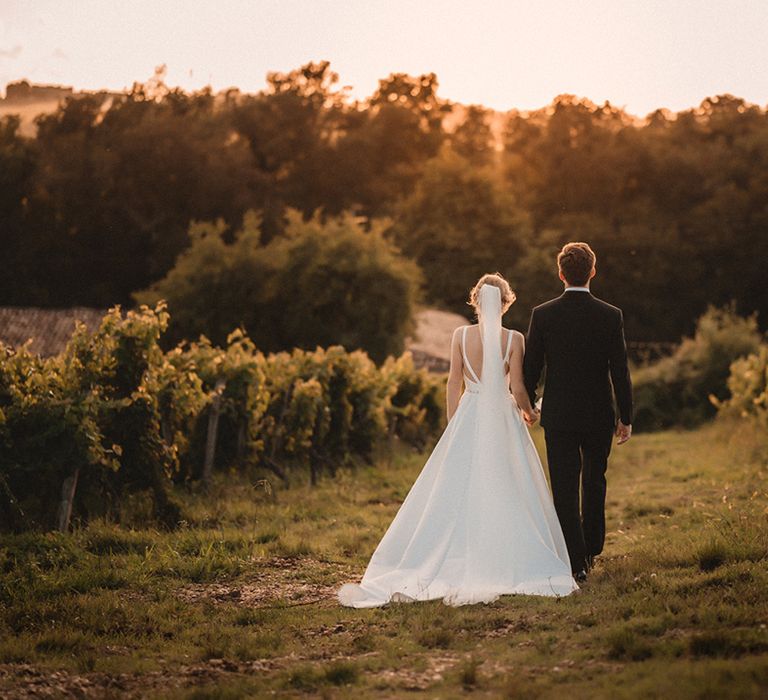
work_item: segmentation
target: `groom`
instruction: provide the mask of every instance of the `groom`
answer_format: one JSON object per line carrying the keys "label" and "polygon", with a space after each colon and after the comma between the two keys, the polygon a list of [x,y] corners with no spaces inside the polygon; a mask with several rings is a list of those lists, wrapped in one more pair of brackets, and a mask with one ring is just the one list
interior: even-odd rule
{"label": "groom", "polygon": [[[570,557],[572,571],[577,582],[584,582],[595,556],[602,552],[605,536],[606,469],[613,435],[618,436],[617,445],[630,440],[632,415],[632,387],[628,368],[622,310],[593,297],[588,286],[595,273],[595,255],[587,243],[573,242],[565,245],[558,256],[559,277],[566,287],[562,295],[534,308],[530,319],[524,363],[524,381],[533,406],[536,398],[536,390],[542,371],[546,367],[541,414],[541,423],[544,430],[553,499]],[[619,416],[617,421],[614,411],[611,384],[616,398]],[[579,494],[581,484],[581,509]]]}

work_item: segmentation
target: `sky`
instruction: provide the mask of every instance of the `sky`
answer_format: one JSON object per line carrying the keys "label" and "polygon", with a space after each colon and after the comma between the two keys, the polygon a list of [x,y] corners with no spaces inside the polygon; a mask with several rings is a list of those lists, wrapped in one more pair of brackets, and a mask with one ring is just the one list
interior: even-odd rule
{"label": "sky", "polygon": [[362,99],[374,93],[379,80],[394,72],[437,73],[440,97],[467,104],[480,104],[500,110],[541,108],[562,92],[588,98],[599,104],[606,100],[640,117],[662,107],[676,111],[697,106],[705,97],[728,92],[765,107],[768,102],[768,0],[113,0],[0,0],[0,92],[10,82],[25,78],[33,82],[62,84],[81,89],[121,90],[151,77],[156,66],[167,65],[166,83],[189,90],[211,85],[215,91],[234,86],[251,93],[264,88],[267,71],[287,71],[313,60],[327,60],[354,97]]}

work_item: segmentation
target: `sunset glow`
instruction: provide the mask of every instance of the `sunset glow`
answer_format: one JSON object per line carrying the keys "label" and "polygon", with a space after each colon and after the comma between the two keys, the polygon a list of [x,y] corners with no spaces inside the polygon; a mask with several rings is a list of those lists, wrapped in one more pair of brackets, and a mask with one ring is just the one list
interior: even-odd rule
{"label": "sunset glow", "polygon": [[499,110],[540,108],[560,93],[574,93],[599,103],[608,100],[640,116],[660,106],[675,110],[697,105],[708,95],[730,92],[762,105],[768,101],[768,43],[768,6],[760,0],[645,2],[595,0],[590,2],[489,0],[483,2],[379,0],[228,0],[214,3],[188,0],[136,1],[125,3],[92,1],[0,0],[0,84],[25,78],[33,82],[71,84],[77,89],[122,89],[151,76],[156,65],[167,64],[167,83],[191,90],[210,84],[216,91],[234,85],[247,92],[263,89],[268,70],[288,71],[312,60],[327,59],[355,98],[364,98],[373,92],[378,80],[397,70],[413,74],[436,72],[442,97],[465,103],[480,103]]}

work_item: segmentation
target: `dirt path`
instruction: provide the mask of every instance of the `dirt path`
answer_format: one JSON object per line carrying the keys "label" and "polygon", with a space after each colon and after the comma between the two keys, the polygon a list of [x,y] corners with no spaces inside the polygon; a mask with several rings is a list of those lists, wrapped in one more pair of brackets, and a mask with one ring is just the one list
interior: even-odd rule
{"label": "dirt path", "polygon": [[[232,681],[239,677],[245,678],[290,668],[298,663],[318,661],[330,662],[373,655],[379,652],[372,652],[350,656],[332,656],[310,652],[248,661],[214,658],[197,663],[178,665],[151,672],[110,674],[98,672],[77,673],[28,664],[0,663],[0,698],[88,698],[117,697],[137,698],[184,688]],[[215,606],[236,604],[246,609],[268,609],[313,606],[318,609],[338,606],[335,594],[339,584],[308,583],[303,573],[310,569],[317,575],[340,580],[352,580],[361,574],[345,564],[308,558],[274,557],[257,565],[252,579],[228,583],[186,584],[173,591],[180,599],[191,604],[208,603]],[[355,634],[359,625],[337,625],[331,626],[321,625],[310,632],[313,636],[321,637],[339,634]],[[413,688],[426,683],[426,677],[412,679]],[[130,596],[135,598],[138,594],[130,591]],[[112,653],[121,653],[120,649],[113,649]],[[131,652],[126,646],[122,653]]]}

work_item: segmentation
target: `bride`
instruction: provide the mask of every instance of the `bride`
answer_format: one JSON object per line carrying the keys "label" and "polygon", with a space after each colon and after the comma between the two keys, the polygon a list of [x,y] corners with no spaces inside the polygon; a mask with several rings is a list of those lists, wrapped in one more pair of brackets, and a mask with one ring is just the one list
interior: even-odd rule
{"label": "bride", "polygon": [[[568,553],[539,457],[525,425],[538,419],[523,385],[524,335],[501,327],[501,317],[516,298],[505,279],[499,274],[484,274],[471,291],[469,303],[476,309],[479,324],[455,329],[451,345],[451,362],[447,388],[448,424],[374,553],[359,584],[345,583],[336,594],[341,605],[359,608],[380,606],[390,602],[408,602],[439,599],[452,606],[492,601],[505,594],[563,596],[579,588],[572,576]],[[465,392],[458,398],[462,379]]]}

